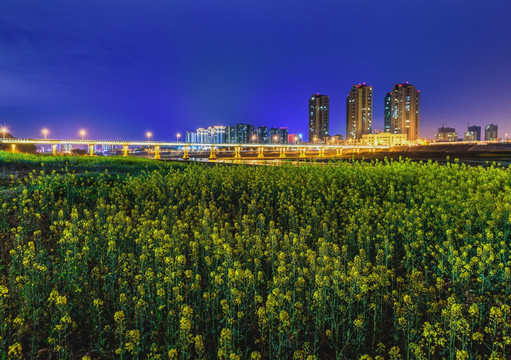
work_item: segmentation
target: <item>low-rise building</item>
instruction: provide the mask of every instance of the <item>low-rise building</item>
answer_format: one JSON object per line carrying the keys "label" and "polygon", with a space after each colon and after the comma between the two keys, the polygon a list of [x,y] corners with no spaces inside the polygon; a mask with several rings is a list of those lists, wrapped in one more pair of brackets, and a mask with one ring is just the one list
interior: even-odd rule
{"label": "low-rise building", "polygon": [[477,141],[477,133],[474,131],[467,131],[465,132],[464,133],[463,140],[466,141]]}
{"label": "low-rise building", "polygon": [[438,142],[454,142],[458,140],[458,135],[455,130],[455,128],[451,128],[443,126],[440,128],[438,128],[438,132],[435,135],[435,140]]}
{"label": "low-rise building", "polygon": [[362,135],[362,143],[366,145],[379,146],[395,146],[406,145],[407,141],[407,134],[403,134],[399,133],[400,134],[388,133],[380,133],[376,134],[366,134]]}
{"label": "low-rise building", "polygon": [[339,134],[337,134],[335,135],[329,136],[325,138],[326,140],[326,144],[337,145],[344,143],[343,136]]}

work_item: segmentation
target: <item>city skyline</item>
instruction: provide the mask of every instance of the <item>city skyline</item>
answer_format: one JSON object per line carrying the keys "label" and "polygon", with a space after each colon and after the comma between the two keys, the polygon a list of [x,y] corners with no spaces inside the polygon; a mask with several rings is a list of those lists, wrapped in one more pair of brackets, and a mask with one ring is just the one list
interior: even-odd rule
{"label": "city skyline", "polygon": [[[264,123],[267,127],[284,126],[307,135],[306,102],[311,93],[329,94],[330,99],[329,134],[345,134],[345,100],[351,86],[365,81],[374,88],[373,129],[383,130],[384,111],[381,100],[393,84],[409,82],[416,85],[422,92],[420,136],[432,139],[440,123],[460,129],[467,123],[481,125],[498,124],[501,136],[511,132],[511,91],[503,79],[510,78],[511,49],[504,46],[511,26],[505,17],[511,6],[504,2],[493,2],[482,9],[476,2],[421,4],[401,1],[358,3],[323,1],[317,6],[305,1],[297,1],[291,6],[282,2],[240,2],[225,1],[220,4],[199,4],[156,2],[143,6],[134,1],[125,1],[122,5],[94,0],[83,4],[54,0],[37,3],[7,0],[0,3],[0,123],[19,136],[36,138],[44,127],[55,137],[76,136],[77,129],[84,128],[91,137],[132,139],[142,137],[148,129],[160,140],[174,138],[176,133],[205,124]],[[399,58],[387,40],[393,24],[406,21],[412,26],[396,35],[394,41],[407,47],[406,60]],[[362,21],[369,25],[356,32],[351,31]],[[343,40],[342,46],[332,46],[332,39]],[[491,94],[482,90],[490,87],[494,90]],[[309,51],[310,43],[315,45],[315,51]]]}

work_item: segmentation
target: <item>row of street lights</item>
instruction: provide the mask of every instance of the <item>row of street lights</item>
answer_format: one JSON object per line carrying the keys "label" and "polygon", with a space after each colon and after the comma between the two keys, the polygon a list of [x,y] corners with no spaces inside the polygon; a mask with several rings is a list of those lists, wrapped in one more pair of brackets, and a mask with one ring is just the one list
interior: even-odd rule
{"label": "row of street lights", "polygon": [[[45,140],[46,140],[49,133],[49,131],[46,127],[41,130],[42,135],[43,135]],[[86,130],[82,129],[79,129],[79,135],[83,141],[86,135]],[[0,131],[2,134],[3,139],[5,139],[5,135],[8,131],[6,127],[2,127],[1,126]],[[149,141],[153,137],[153,133],[151,131],[147,131],[145,135],[146,135],[147,141]],[[181,134],[177,132],[176,137],[177,142],[179,142],[180,137],[181,139]],[[272,139],[276,142],[275,143],[279,140],[279,136],[275,135]],[[251,139],[255,142],[257,138],[254,134]],[[317,138],[315,136],[314,138],[314,142],[316,142]],[[295,135],[295,143],[298,139]]]}
{"label": "row of street lights", "polygon": [[[5,136],[9,130],[4,126],[0,128],[0,132],[2,133],[2,137],[5,141]],[[49,133],[49,130],[46,128],[42,128],[41,132],[45,140],[46,140]],[[79,129],[79,135],[83,141],[87,133],[85,129]],[[146,134],[147,139],[149,142],[153,135],[151,131],[147,131]],[[178,142],[182,134],[178,133],[177,132],[176,136]]]}
{"label": "row of street lights", "polygon": [[[146,132],[147,141],[150,141],[150,139],[153,135],[152,132],[148,131],[149,132]],[[178,132],[176,135],[177,142],[179,142],[179,140],[181,136],[180,132],[179,134]]]}

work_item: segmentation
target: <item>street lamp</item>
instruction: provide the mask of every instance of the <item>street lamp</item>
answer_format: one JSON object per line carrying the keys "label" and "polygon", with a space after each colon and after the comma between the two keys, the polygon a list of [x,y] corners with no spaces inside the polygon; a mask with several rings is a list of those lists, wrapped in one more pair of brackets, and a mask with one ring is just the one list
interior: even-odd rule
{"label": "street lamp", "polygon": [[317,136],[314,136],[313,140],[315,144],[317,141]]}
{"label": "street lamp", "polygon": [[44,128],[43,128],[41,132],[42,132],[43,135],[45,140],[47,139],[47,136],[49,132],[48,129]]}
{"label": "street lamp", "polygon": [[150,139],[153,135],[152,132],[148,131],[149,132],[146,132],[147,141],[150,141]]}
{"label": "street lamp", "polygon": [[254,135],[252,135],[252,139],[255,144],[257,137],[254,133]]}
{"label": "street lamp", "polygon": [[5,134],[7,133],[7,129],[6,127],[2,127],[0,130],[2,133],[2,137],[5,141]]}
{"label": "street lamp", "polygon": [[80,135],[82,140],[84,140],[84,136],[86,135],[86,131],[83,129],[82,128],[79,132]]}
{"label": "street lamp", "polygon": [[296,136],[294,136],[294,142],[295,144],[298,143],[298,137]]}
{"label": "street lamp", "polygon": [[179,133],[176,134],[177,142],[179,142],[179,138],[181,137],[181,134]]}
{"label": "street lamp", "polygon": [[277,143],[279,137],[276,135],[275,134],[274,138],[273,138],[275,143]]}

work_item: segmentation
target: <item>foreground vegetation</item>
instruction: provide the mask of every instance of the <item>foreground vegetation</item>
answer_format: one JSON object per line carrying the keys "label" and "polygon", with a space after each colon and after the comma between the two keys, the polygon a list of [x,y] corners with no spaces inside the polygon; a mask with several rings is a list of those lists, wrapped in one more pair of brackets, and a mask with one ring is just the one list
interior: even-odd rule
{"label": "foreground vegetation", "polygon": [[115,156],[104,157],[74,156],[55,156],[36,154],[28,154],[4,152],[0,151],[0,178],[8,178],[12,177],[17,178],[26,176],[28,172],[43,170],[47,172],[55,171],[60,173],[75,172],[98,172],[107,170],[111,172],[120,173],[136,173],[143,170],[148,171],[159,169],[172,168],[182,168],[186,166],[182,164],[163,162],[144,158]]}
{"label": "foreground vegetation", "polygon": [[220,166],[209,168],[196,165],[174,167],[169,165],[148,169],[146,161],[138,160],[131,175],[108,172],[97,174],[33,174],[3,193],[0,226],[0,357],[46,358],[257,359],[503,359],[511,357],[511,270],[509,237],[511,229],[511,171],[504,169],[400,162],[266,167]]}

